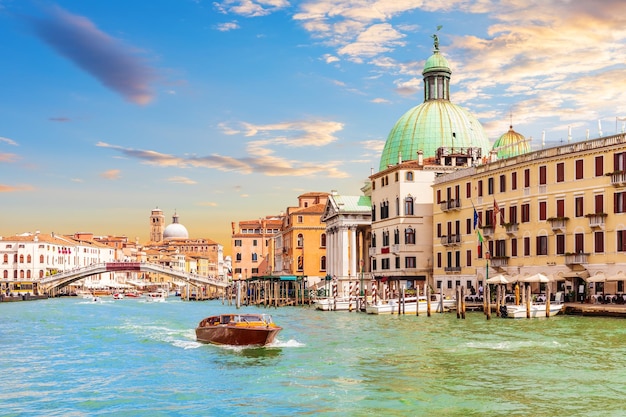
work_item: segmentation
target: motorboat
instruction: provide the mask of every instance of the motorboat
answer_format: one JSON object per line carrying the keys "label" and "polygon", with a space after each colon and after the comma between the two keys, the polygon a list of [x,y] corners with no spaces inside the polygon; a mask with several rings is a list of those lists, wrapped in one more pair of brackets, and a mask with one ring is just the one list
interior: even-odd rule
{"label": "motorboat", "polygon": [[346,311],[350,310],[350,305],[352,305],[352,309],[357,309],[357,298],[355,297],[351,299],[347,297],[338,297],[336,298],[330,297],[328,298],[319,298],[314,301],[313,305],[317,310],[326,311]]}
{"label": "motorboat", "polygon": [[[403,302],[399,299],[380,300],[376,303],[368,304],[366,307],[366,313],[371,314],[398,314],[401,308],[404,314],[427,313],[428,309],[428,299],[424,296],[420,296],[418,297],[405,297]],[[430,303],[432,312],[440,312],[442,308],[446,311],[456,308],[456,299],[444,298],[442,304],[440,301],[439,295],[435,295],[431,299]]]}
{"label": "motorboat", "polygon": [[204,318],[195,330],[197,341],[205,343],[224,345],[247,346],[263,346],[272,343],[277,335],[282,329],[274,323],[270,315],[264,314],[222,314]]}
{"label": "motorboat", "polygon": [[146,300],[146,302],[165,302],[167,295],[168,294],[162,291],[157,291],[155,292],[150,292],[145,294]]}
{"label": "motorboat", "polygon": [[[549,303],[549,315],[546,315],[547,307],[548,304],[542,303],[532,303],[530,306],[530,318],[547,317],[551,317],[556,315],[562,311],[564,305],[561,303]],[[506,318],[527,318],[527,304],[521,304],[519,305],[506,305],[501,307],[501,317]]]}
{"label": "motorboat", "polygon": [[122,293],[117,293],[113,294],[113,299],[116,300],[120,300],[125,298],[125,295]]}

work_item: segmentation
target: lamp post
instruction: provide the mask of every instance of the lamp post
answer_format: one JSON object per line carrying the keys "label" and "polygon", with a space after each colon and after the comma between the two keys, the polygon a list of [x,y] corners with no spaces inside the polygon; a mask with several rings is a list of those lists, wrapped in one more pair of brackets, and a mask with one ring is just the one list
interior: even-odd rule
{"label": "lamp post", "polygon": [[360,259],[360,295],[363,296],[364,294],[364,279],[363,272],[364,260],[362,259]]}

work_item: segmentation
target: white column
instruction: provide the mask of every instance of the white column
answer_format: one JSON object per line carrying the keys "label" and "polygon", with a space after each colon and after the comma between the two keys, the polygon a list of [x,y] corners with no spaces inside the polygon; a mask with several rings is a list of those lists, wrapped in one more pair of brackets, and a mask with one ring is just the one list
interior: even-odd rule
{"label": "white column", "polygon": [[348,276],[348,272],[354,273],[354,271],[349,269],[349,254],[348,241],[349,243],[348,236],[348,226],[341,226],[340,232],[341,240],[342,257],[341,262],[341,270],[343,276]]}
{"label": "white column", "polygon": [[349,229],[351,233],[350,234],[350,269],[355,277],[358,277],[358,273],[359,271],[357,267],[358,263],[357,255],[356,234],[356,227],[352,225]]}

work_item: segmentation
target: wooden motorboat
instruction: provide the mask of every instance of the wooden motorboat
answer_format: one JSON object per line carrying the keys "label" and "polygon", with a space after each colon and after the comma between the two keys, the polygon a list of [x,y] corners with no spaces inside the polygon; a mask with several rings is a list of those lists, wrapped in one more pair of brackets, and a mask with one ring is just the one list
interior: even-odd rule
{"label": "wooden motorboat", "polygon": [[263,346],[273,342],[276,336],[282,329],[274,323],[270,315],[264,314],[223,314],[205,318],[201,321],[196,329],[196,337],[198,342],[226,345],[245,346],[249,345],[254,346]]}

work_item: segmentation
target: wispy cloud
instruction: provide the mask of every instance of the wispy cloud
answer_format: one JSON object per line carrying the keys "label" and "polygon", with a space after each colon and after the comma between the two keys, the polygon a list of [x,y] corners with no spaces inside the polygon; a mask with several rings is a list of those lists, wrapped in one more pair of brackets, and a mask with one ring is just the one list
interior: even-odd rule
{"label": "wispy cloud", "polygon": [[345,178],[349,175],[341,169],[346,161],[329,161],[319,162],[308,160],[304,161],[277,156],[275,148],[280,146],[293,148],[310,147],[322,147],[337,141],[335,134],[343,128],[343,123],[328,121],[295,121],[261,125],[244,122],[237,123],[238,128],[231,128],[223,124],[224,133],[231,135],[242,134],[246,137],[260,138],[249,141],[246,148],[247,156],[238,157],[216,154],[203,156],[191,155],[180,156],[165,154],[151,150],[139,150],[101,142],[95,145],[99,147],[112,149],[127,157],[141,160],[146,164],[165,167],[189,168],[194,167],[212,169],[227,172],[233,171],[245,174],[259,173],[268,176],[322,176],[332,178]]}
{"label": "wispy cloud", "polygon": [[105,179],[110,180],[117,180],[122,177],[121,176],[121,171],[117,169],[112,169],[101,173],[100,176]]}
{"label": "wispy cloud", "polygon": [[238,29],[240,28],[239,24],[235,21],[231,22],[228,22],[222,23],[215,25],[216,30],[220,31],[225,32]]}
{"label": "wispy cloud", "polygon": [[72,119],[65,117],[52,117],[47,120],[49,120],[55,122],[68,122]]}
{"label": "wispy cloud", "polygon": [[136,49],[128,46],[98,29],[94,23],[85,17],[72,14],[57,6],[43,9],[43,17],[31,17],[29,21],[36,35],[57,52],[97,79],[104,85],[123,96],[127,100],[136,104],[146,104],[153,100],[154,94],[149,84],[157,79],[154,70],[150,67],[139,57]]}
{"label": "wispy cloud", "polygon": [[223,13],[231,13],[249,17],[264,16],[289,6],[289,2],[286,0],[223,0],[214,2],[214,6]]}
{"label": "wispy cloud", "polygon": [[15,154],[9,153],[0,153],[0,162],[10,163],[15,162],[20,158]]}
{"label": "wispy cloud", "polygon": [[30,191],[34,190],[34,187],[30,185],[21,185],[11,186],[13,185],[0,184],[0,193],[3,192],[8,192],[6,193],[13,192]]}
{"label": "wispy cloud", "polygon": [[375,98],[371,100],[370,101],[370,102],[378,104],[389,104],[392,102],[388,100],[383,98]]}
{"label": "wispy cloud", "polygon": [[166,180],[170,182],[190,185],[197,184],[197,181],[195,181],[189,178],[180,176],[175,176],[177,177],[171,177]]}
{"label": "wispy cloud", "polygon": [[9,145],[16,146],[18,146],[17,142],[11,139],[4,137],[0,137],[0,142],[5,143]]}
{"label": "wispy cloud", "polygon": [[216,207],[219,205],[215,202],[200,202],[196,205],[202,206],[211,207]]}

